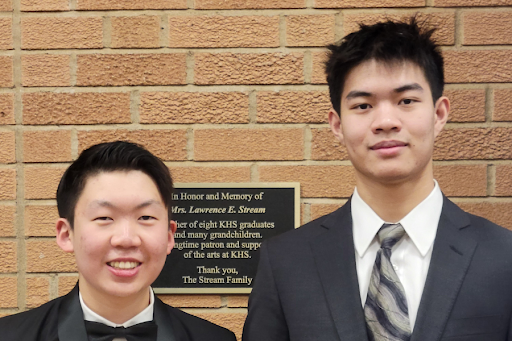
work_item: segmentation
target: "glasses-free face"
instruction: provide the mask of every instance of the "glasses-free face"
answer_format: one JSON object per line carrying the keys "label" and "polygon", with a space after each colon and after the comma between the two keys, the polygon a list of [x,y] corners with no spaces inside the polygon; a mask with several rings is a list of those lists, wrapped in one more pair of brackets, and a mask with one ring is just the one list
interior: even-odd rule
{"label": "glasses-free face", "polygon": [[369,185],[373,183],[394,184],[409,181],[428,181],[432,185],[432,157],[435,138],[442,129],[448,117],[449,103],[448,98],[442,97],[434,103],[429,85],[421,69],[415,64],[408,62],[392,64],[386,64],[373,60],[369,60],[355,67],[348,73],[343,89],[341,105],[341,119],[333,110],[329,114],[329,120],[332,131],[340,142],[346,146],[349,157],[355,169],[358,186],[363,183]]}
{"label": "glasses-free face", "polygon": [[85,187],[78,200],[75,210],[74,229],[72,230],[68,221],[62,218],[57,222],[57,243],[65,251],[74,253],[79,273],[79,288],[85,302],[89,307],[98,312],[103,304],[116,299],[135,303],[140,302],[141,307],[147,306],[149,299],[149,287],[159,274],[164,265],[167,256],[173,248],[176,225],[174,221],[169,222],[167,209],[164,205],[160,194],[153,180],[141,171],[115,171],[100,173],[87,179]]}

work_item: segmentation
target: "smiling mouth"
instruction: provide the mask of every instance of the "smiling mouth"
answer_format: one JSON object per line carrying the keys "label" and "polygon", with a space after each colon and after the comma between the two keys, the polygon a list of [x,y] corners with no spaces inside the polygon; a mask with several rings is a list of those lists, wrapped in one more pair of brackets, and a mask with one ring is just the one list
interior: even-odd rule
{"label": "smiling mouth", "polygon": [[133,269],[139,266],[142,263],[136,262],[125,261],[117,262],[119,261],[115,261],[113,262],[109,262],[106,264],[113,268],[118,269]]}

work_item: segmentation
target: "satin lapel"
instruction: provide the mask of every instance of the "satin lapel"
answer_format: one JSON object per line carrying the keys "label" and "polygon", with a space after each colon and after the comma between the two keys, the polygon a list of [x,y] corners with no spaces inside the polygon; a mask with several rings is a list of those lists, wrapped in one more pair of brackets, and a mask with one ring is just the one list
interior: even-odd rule
{"label": "satin lapel", "polygon": [[167,309],[165,305],[159,298],[155,296],[154,311],[154,319],[158,327],[157,341],[189,341],[185,331],[175,318],[172,318],[169,314]]}
{"label": "satin lapel", "polygon": [[64,297],[59,309],[58,318],[58,334],[59,340],[64,341],[70,340],[77,341],[88,341],[87,333],[85,327],[83,313],[79,300],[78,287],[78,283],[73,290]]}
{"label": "satin lapel", "polygon": [[426,281],[418,312],[417,318],[411,339],[411,341],[436,341],[440,339],[466,274],[478,242],[472,236],[470,222],[468,215],[445,197],[441,216],[433,248],[432,256]]}
{"label": "satin lapel", "polygon": [[355,251],[353,241],[350,201],[328,218],[321,226],[326,230],[311,241],[311,247],[318,272],[334,323],[337,329],[340,340],[367,340],[366,326],[360,296],[355,263]]}

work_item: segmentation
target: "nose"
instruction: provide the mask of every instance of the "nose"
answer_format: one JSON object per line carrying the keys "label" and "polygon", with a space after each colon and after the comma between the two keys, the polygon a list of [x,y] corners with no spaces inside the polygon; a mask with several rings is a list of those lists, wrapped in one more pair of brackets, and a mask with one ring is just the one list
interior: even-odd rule
{"label": "nose", "polygon": [[120,220],[117,224],[114,229],[114,233],[111,238],[111,244],[113,247],[126,248],[132,248],[140,246],[141,242],[140,235],[139,237],[137,224],[128,220]]}
{"label": "nose", "polygon": [[382,103],[376,108],[374,108],[373,113],[374,115],[372,123],[372,130],[374,134],[382,133],[383,132],[387,133],[393,131],[398,132],[401,130],[402,124],[397,109],[390,103]]}

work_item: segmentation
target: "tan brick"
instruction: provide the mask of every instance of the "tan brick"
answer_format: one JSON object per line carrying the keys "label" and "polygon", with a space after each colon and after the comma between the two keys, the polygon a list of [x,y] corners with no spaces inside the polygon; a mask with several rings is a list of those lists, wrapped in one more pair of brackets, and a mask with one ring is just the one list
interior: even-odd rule
{"label": "tan brick", "polygon": [[71,130],[60,130],[46,131],[25,131],[23,134],[23,162],[64,162],[72,160],[71,151]]}
{"label": "tan brick", "polygon": [[385,7],[383,8],[392,7],[421,7],[425,6],[425,0],[367,0],[363,1],[357,0],[315,0],[315,8],[372,8]]}
{"label": "tan brick", "polygon": [[74,275],[64,276],[59,275],[58,280],[58,296],[62,296],[68,293],[74,288],[78,281],[78,275]]}
{"label": "tan brick", "polygon": [[191,310],[186,312],[188,312],[194,315],[207,320],[230,330],[234,332],[238,340],[241,340],[242,331],[245,319],[246,319],[247,315],[246,313],[218,313],[202,312],[198,312]]}
{"label": "tan brick", "polygon": [[0,273],[12,273],[17,271],[17,243],[13,241],[0,241],[0,259],[2,259],[2,262],[0,262]]}
{"label": "tan brick", "polygon": [[18,307],[17,300],[17,277],[2,277],[0,280],[0,308],[14,308]]}
{"label": "tan brick", "polygon": [[4,93],[0,94],[0,125],[11,125],[15,124],[14,113],[14,94],[10,93]]}
{"label": "tan brick", "polygon": [[0,56],[0,87],[12,87],[14,86],[13,79],[13,57],[9,56]]}
{"label": "tan brick", "polygon": [[303,129],[210,129],[206,130],[195,130],[194,135],[194,159],[197,161],[216,160],[214,161],[230,160],[303,160]]}
{"label": "tan brick", "polygon": [[75,48],[79,49],[98,48],[103,48],[102,38],[103,34],[103,19],[100,17],[21,17],[22,49],[66,49]]}
{"label": "tan brick", "polygon": [[178,308],[221,308],[221,299],[219,295],[158,295],[159,298],[165,303]]}
{"label": "tan brick", "polygon": [[230,308],[244,308],[248,307],[248,295],[231,295],[227,297],[227,306]]}
{"label": "tan brick", "polygon": [[321,51],[317,52],[312,52],[312,70],[311,83],[316,84],[327,84],[325,72],[325,63],[327,59],[327,51]]}
{"label": "tan brick", "polygon": [[112,86],[135,85],[162,85],[185,84],[186,80],[186,55],[182,53],[170,54],[97,54],[79,55],[77,58],[77,85],[82,86]]}
{"label": "tan brick", "polygon": [[505,6],[512,5],[512,0],[433,0],[434,6],[437,7],[468,7],[489,6]]}
{"label": "tan brick", "polygon": [[445,90],[444,95],[448,97],[450,101],[450,109],[449,122],[485,122],[485,89],[455,89],[453,90]]}
{"label": "tan brick", "polygon": [[467,12],[463,14],[464,37],[463,40],[463,45],[487,45],[512,44],[512,37],[510,33],[512,30],[512,11],[502,12],[488,12],[481,11],[477,12]]}
{"label": "tan brick", "polygon": [[124,0],[77,0],[77,10],[123,10],[146,9],[187,9],[187,0],[146,0],[142,1]]}
{"label": "tan brick", "polygon": [[320,91],[268,91],[270,92],[263,91],[257,93],[257,108],[258,114],[257,121],[260,123],[327,123],[327,117],[331,106],[328,92]]}
{"label": "tan brick", "polygon": [[57,206],[53,205],[25,205],[24,220],[24,227],[26,236],[40,236],[38,237],[48,236],[48,237],[56,235],[55,224],[59,217],[57,209]]}
{"label": "tan brick", "polygon": [[50,283],[48,277],[31,277],[26,279],[26,284],[27,288],[26,295],[26,302],[27,308],[34,308],[39,306],[49,301],[50,299]]}
{"label": "tan brick", "polygon": [[237,16],[203,15],[201,16],[174,16],[169,18],[169,46],[173,47],[278,47],[279,45],[279,16]]}
{"label": "tan brick", "polygon": [[286,46],[324,46],[333,43],[335,39],[334,31],[335,25],[335,20],[334,15],[291,15],[286,17]]}
{"label": "tan brick", "polygon": [[301,194],[301,198],[314,197],[329,197],[336,198],[349,197],[352,193],[355,186],[355,176],[352,166],[319,166],[315,165],[305,166],[259,166],[259,181],[266,182],[290,182],[288,181],[300,182]]}
{"label": "tan brick", "polygon": [[16,199],[16,169],[0,169],[0,200],[12,200]]}
{"label": "tan brick", "polygon": [[216,92],[212,93],[184,92],[142,92],[140,95],[140,107],[139,111],[141,123],[210,123],[214,124],[229,123],[249,123],[249,98],[247,93],[237,92]]}
{"label": "tan brick", "polygon": [[[427,27],[435,27],[436,29],[433,37],[439,45],[453,45],[455,40],[455,12],[448,12],[446,13],[418,13],[417,17],[420,22],[424,21]],[[344,35],[346,35],[359,29],[359,23],[368,25],[389,20],[398,21],[408,21],[408,19],[416,14],[415,12],[402,12],[399,14],[381,13],[373,14],[368,13],[360,14],[345,14],[343,23]]]}
{"label": "tan brick", "polygon": [[24,171],[25,187],[25,191],[24,195],[25,199],[54,199],[56,196],[56,192],[58,184],[63,174],[67,167],[31,166],[33,167],[25,167]]}
{"label": "tan brick", "polygon": [[94,92],[78,93],[64,93],[40,92],[38,93],[26,93],[22,94],[23,108],[23,123],[31,125],[66,124],[98,124],[131,123],[130,104],[130,93],[98,93]]}
{"label": "tan brick", "polygon": [[13,163],[16,161],[15,154],[15,131],[0,131],[0,163]]}
{"label": "tan brick", "polygon": [[195,9],[261,9],[284,8],[305,8],[305,4],[304,0],[282,0],[278,1],[272,0],[195,0]]}
{"label": "tan brick", "polygon": [[498,82],[512,82],[512,53],[508,50],[473,50],[471,51],[444,51],[443,53],[445,64],[445,78],[447,83],[475,83]]}
{"label": "tan brick", "polygon": [[21,11],[31,12],[42,11],[65,11],[69,10],[69,0],[20,0],[21,7]]}
{"label": "tan brick", "polygon": [[303,54],[299,53],[291,53],[287,54],[281,53],[199,53],[195,55],[195,83],[200,85],[223,84],[301,84],[304,82],[303,71]]}
{"label": "tan brick", "polygon": [[54,55],[41,54],[37,55],[21,55],[22,77],[22,86],[69,86],[71,81],[70,66],[70,55]]}
{"label": "tan brick", "polygon": [[311,204],[311,220],[314,220],[330,213],[343,206],[343,202],[339,204]]}
{"label": "tan brick", "polygon": [[12,22],[12,18],[0,18],[0,49],[3,50],[9,50],[13,49],[13,43]]}
{"label": "tan brick", "polygon": [[458,205],[464,210],[476,215],[481,216],[499,225],[512,230],[512,202],[490,202],[468,203],[457,202]]}
{"label": "tan brick", "polygon": [[111,36],[111,48],[153,48],[160,47],[160,18],[157,16],[136,16],[134,17],[112,17],[111,20],[112,31]]}
{"label": "tan brick", "polygon": [[348,154],[345,146],[340,143],[335,137],[330,128],[311,128],[312,135],[311,150],[311,159],[316,160],[348,160]]}
{"label": "tan brick", "polygon": [[89,147],[98,143],[107,142],[118,140],[128,140],[140,144],[144,146],[155,155],[164,160],[184,160],[187,158],[186,145],[187,143],[186,130],[178,130],[164,129],[158,130],[154,129],[152,130],[103,130],[81,131],[78,134],[78,148],[80,152]]}
{"label": "tan brick", "polygon": [[487,165],[434,165],[434,177],[438,182],[441,189],[445,195],[450,196],[462,197],[467,196],[486,196],[487,192]]}
{"label": "tan brick", "polygon": [[512,196],[512,165],[497,165],[496,168],[496,183],[495,196]]}
{"label": "tan brick", "polygon": [[512,110],[509,109],[512,107],[512,89],[495,89],[494,92],[494,107],[492,117],[493,121],[512,121]]}
{"label": "tan brick", "polygon": [[12,0],[0,0],[0,11],[12,11]]}
{"label": "tan brick", "polygon": [[210,167],[184,166],[182,167],[174,166],[169,168],[173,179],[175,183],[199,183],[204,182],[208,183],[237,182],[250,182],[251,178],[250,170],[250,166],[242,167]]}
{"label": "tan brick", "polygon": [[15,225],[16,217],[16,206],[12,205],[0,205],[0,237],[12,237],[16,235]]}
{"label": "tan brick", "polygon": [[77,270],[73,253],[67,253],[60,249],[53,238],[50,240],[30,240],[26,241],[27,273],[33,273],[66,272],[76,272]]}
{"label": "tan brick", "polygon": [[445,129],[438,137],[435,144],[434,153],[434,159],[441,160],[459,160],[466,159],[471,160],[508,159],[512,159],[512,128],[499,127],[495,128],[473,128]]}
{"label": "tan brick", "polygon": [[0,125],[10,125],[15,124],[14,113],[14,94],[10,93],[4,93],[0,94]]}

